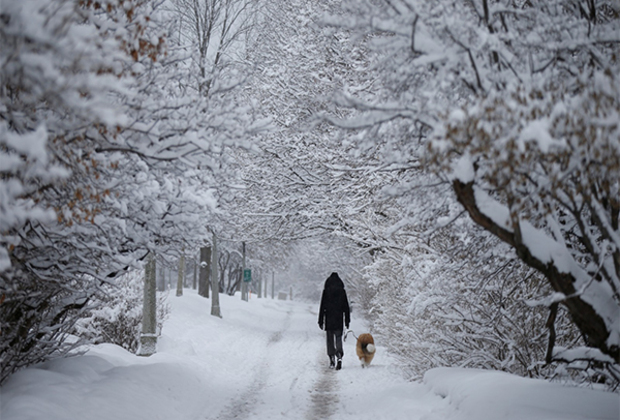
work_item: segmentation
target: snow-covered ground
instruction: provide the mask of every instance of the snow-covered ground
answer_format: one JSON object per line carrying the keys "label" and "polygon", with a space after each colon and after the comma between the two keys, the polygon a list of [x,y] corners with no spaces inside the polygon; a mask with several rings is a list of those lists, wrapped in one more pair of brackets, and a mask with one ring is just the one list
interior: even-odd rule
{"label": "snow-covered ground", "polygon": [[[172,312],[159,341],[157,354],[148,358],[137,357],[114,345],[93,346],[85,355],[45,363],[16,373],[0,390],[0,419],[92,420],[280,419],[377,419],[438,420],[451,419],[474,420],[534,420],[620,419],[619,395],[586,389],[577,389],[497,372],[451,368],[435,369],[428,372],[423,383],[406,382],[400,375],[398,366],[378,343],[376,356],[370,368],[362,369],[356,360],[353,339],[346,340],[343,370],[335,371],[327,369],[323,332],[317,326],[316,305],[260,299],[243,302],[237,297],[220,296],[223,319],[210,316],[210,302],[187,289],[183,297],[170,297]],[[351,329],[360,334],[364,329],[364,324],[353,315]]]}

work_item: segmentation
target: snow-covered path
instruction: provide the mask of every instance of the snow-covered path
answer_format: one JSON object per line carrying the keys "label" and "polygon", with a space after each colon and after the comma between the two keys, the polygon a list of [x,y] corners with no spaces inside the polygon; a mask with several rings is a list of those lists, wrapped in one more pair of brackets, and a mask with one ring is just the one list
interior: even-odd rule
{"label": "snow-covered path", "polygon": [[[249,302],[242,302],[237,298],[224,297],[222,302],[223,320],[209,316],[208,302],[191,293],[181,298],[171,298],[173,314],[166,324],[159,348],[162,353],[181,355],[190,353],[207,377],[213,378],[214,393],[221,396],[205,410],[204,419],[329,419],[364,418],[364,414],[382,402],[375,399],[380,395],[382,399],[391,388],[398,393],[398,384],[408,388],[421,386],[405,382],[395,371],[381,346],[371,369],[362,369],[355,357],[354,342],[352,338],[345,342],[344,369],[338,372],[328,369],[324,341],[324,333],[317,326],[316,306],[303,303],[253,299]],[[390,409],[388,418],[414,419],[413,415],[429,412],[433,404],[420,412],[418,401],[407,409],[401,404],[397,409],[403,416],[397,417],[394,408]],[[362,322],[353,318],[351,329],[363,328]],[[209,366],[215,362],[217,369]]]}
{"label": "snow-covered path", "polygon": [[[458,369],[435,369],[429,372],[425,383],[411,383],[402,379],[397,365],[378,341],[376,356],[370,369],[362,369],[356,361],[353,338],[346,341],[343,369],[338,371],[328,369],[323,334],[317,327],[316,305],[260,299],[243,302],[237,297],[220,296],[223,319],[210,316],[210,301],[187,289],[182,297],[169,296],[172,311],[158,344],[158,353],[148,358],[137,357],[114,345],[93,346],[85,355],[53,361],[18,372],[0,390],[0,420],[7,420],[223,420],[320,419],[349,420],[371,419],[410,420],[519,420],[523,419],[566,420],[590,419],[617,420],[619,411],[618,395],[521,378],[499,372]],[[365,330],[363,322],[353,313],[351,328],[358,333]]]}

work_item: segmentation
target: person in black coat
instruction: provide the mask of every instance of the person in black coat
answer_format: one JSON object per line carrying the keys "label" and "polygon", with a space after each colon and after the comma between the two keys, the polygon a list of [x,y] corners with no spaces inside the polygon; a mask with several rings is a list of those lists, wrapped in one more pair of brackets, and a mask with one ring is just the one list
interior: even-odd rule
{"label": "person in black coat", "polygon": [[[327,351],[330,361],[330,368],[341,369],[342,364],[341,361],[344,354],[342,342],[343,324],[348,330],[350,321],[350,309],[344,285],[338,274],[334,272],[326,280],[320,304],[318,324],[321,329],[325,328],[327,339]],[[337,366],[334,360],[337,358]]]}

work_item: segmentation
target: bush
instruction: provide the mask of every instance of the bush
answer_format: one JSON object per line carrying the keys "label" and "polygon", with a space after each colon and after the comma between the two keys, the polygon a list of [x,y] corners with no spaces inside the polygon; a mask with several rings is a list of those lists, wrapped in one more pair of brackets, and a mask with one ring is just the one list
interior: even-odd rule
{"label": "bush", "polygon": [[13,267],[0,275],[0,386],[13,373],[25,367],[67,354],[77,346],[74,340],[67,340],[74,328],[75,322],[82,316],[89,299],[96,289],[96,284],[91,279],[83,278],[78,281],[64,283],[40,278],[23,264],[15,263],[19,268]]}
{"label": "bush", "polygon": [[[139,337],[141,332],[142,322],[144,275],[144,271],[133,271],[120,277],[114,285],[108,284],[104,285],[94,299],[90,308],[80,320],[76,323],[75,334],[93,344],[110,343],[118,345],[131,352],[136,352],[139,345]],[[162,326],[170,311],[169,306],[166,301],[168,292],[158,295],[157,304],[157,335],[161,333]]]}

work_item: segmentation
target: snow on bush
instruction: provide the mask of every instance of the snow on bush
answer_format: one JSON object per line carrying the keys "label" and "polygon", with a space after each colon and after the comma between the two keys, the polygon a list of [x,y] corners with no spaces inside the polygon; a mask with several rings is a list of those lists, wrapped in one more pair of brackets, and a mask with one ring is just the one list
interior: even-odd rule
{"label": "snow on bush", "polygon": [[[358,38],[373,37],[371,45],[378,53],[375,98],[365,103],[350,100],[351,107],[364,114],[348,125],[368,132],[367,140],[358,141],[360,151],[388,143],[407,165],[398,184],[391,187],[393,197],[400,198],[399,217],[393,223],[403,240],[385,246],[409,252],[390,251],[394,262],[405,261],[396,279],[374,269],[373,273],[392,298],[376,295],[385,309],[383,328],[402,332],[411,327],[412,333],[396,333],[402,347],[427,348],[416,361],[428,357],[428,365],[449,360],[506,370],[517,369],[532,375],[537,366],[568,362],[567,367],[576,367],[574,357],[564,358],[565,352],[553,352],[553,347],[588,347],[580,355],[593,358],[585,363],[586,371],[606,367],[613,383],[619,383],[620,349],[620,213],[619,82],[620,61],[617,49],[620,19],[616,2],[600,1],[584,5],[565,0],[541,2],[488,1],[380,2],[357,0],[348,3],[355,17],[336,24],[358,31]],[[421,227],[430,214],[416,197],[435,184],[445,185],[444,196],[457,198],[462,207],[437,223],[445,227],[463,211],[480,227],[510,247],[522,264],[484,258],[485,250],[458,255],[458,248],[442,248],[435,234],[437,227]],[[455,221],[452,236],[445,236],[449,245],[490,241],[471,226],[461,230]],[[415,274],[424,258],[439,263],[433,273]],[[426,182],[415,164],[420,161],[438,177],[434,183]],[[544,306],[528,308],[523,302],[551,297],[563,297]],[[376,168],[387,168],[395,160],[387,154],[379,158]],[[400,134],[385,129],[396,124],[412,127]],[[580,333],[561,324],[569,318]],[[413,145],[420,143],[429,149],[422,154]],[[438,193],[431,201],[448,201]],[[427,127],[416,136],[419,124]],[[570,32],[571,43],[564,42]],[[412,304],[407,313],[406,300]]]}
{"label": "snow on bush", "polygon": [[[509,252],[508,247],[483,232],[479,232],[479,239],[468,245],[449,240],[445,234],[431,242],[438,253],[422,255],[401,255],[401,265],[393,264],[397,254],[392,250],[365,269],[369,289],[374,292],[370,312],[373,333],[399,360],[409,376],[419,380],[428,369],[444,366],[453,366],[499,370],[527,377],[551,379],[565,383],[603,383],[609,390],[617,387],[617,373],[583,352],[584,357],[568,360],[569,351],[565,350],[563,359],[558,353],[551,364],[545,362],[549,334],[547,328],[549,312],[546,306],[531,304],[542,296],[548,296],[552,291],[540,274],[521,263]],[[555,322],[556,348],[573,349],[586,345],[565,309],[560,307]],[[445,248],[441,243],[452,244]]]}
{"label": "snow on bush", "polygon": [[[76,335],[94,344],[107,343],[116,344],[132,352],[137,351],[142,324],[144,281],[144,271],[133,271],[122,276],[113,284],[106,284],[101,287],[100,292],[96,295],[90,308],[80,320],[76,323],[75,330]],[[157,334],[160,335],[163,324],[170,312],[169,306],[166,301],[168,292],[159,294],[157,301]]]}

